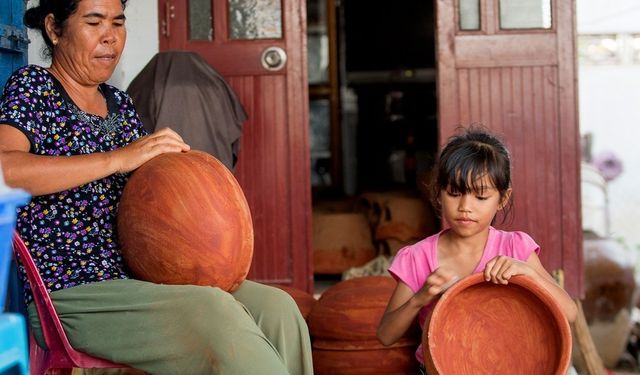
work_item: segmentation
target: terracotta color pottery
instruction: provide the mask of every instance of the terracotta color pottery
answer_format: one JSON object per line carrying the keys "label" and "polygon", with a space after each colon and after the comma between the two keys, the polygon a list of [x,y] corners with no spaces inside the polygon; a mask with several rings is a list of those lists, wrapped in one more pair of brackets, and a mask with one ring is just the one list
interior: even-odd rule
{"label": "terracotta color pottery", "polygon": [[362,375],[366,374],[373,375],[391,374],[398,375],[417,374],[418,363],[414,354],[418,342],[412,342],[403,346],[384,347],[380,345],[374,349],[347,350],[343,348],[339,349],[322,349],[314,347],[312,355],[313,355],[314,375]]}
{"label": "terracotta color pottery", "polygon": [[376,335],[377,327],[396,284],[392,277],[370,276],[340,282],[326,290],[313,308],[308,320],[312,341],[315,375],[364,374],[404,374],[416,372],[417,364],[414,354],[419,342],[419,329],[416,323],[395,345],[385,347],[378,341]]}
{"label": "terracotta color pottery", "polygon": [[551,375],[565,375],[569,367],[571,351],[571,334],[568,322],[552,296],[529,278],[518,276],[511,278],[509,285],[498,285],[484,281],[482,274],[478,273],[465,278],[446,291],[435,306],[423,335],[423,346],[427,371],[431,375],[485,374],[498,375],[504,374]]}
{"label": "terracotta color pottery", "polygon": [[339,274],[352,267],[360,266],[368,262],[376,256],[376,251],[372,241],[371,232],[365,216],[360,213],[344,213],[326,212],[315,210],[312,215],[313,231],[313,254],[314,274]]}
{"label": "terracotta color pottery", "polygon": [[437,220],[433,212],[429,203],[419,198],[405,197],[390,197],[383,204],[379,223],[376,227],[374,236],[375,240],[381,240],[394,239],[403,242],[420,239],[437,232],[438,228]]}
{"label": "terracotta color pottery", "polygon": [[297,305],[302,315],[305,320],[307,319],[312,309],[317,302],[317,300],[310,294],[306,292],[299,289],[288,286],[280,285],[273,285],[273,286],[283,290],[289,294],[293,298]]}
{"label": "terracotta color pottery", "polygon": [[220,162],[211,155],[196,150],[185,153],[170,153],[157,156],[143,165],[134,172],[125,187],[120,204],[118,218],[118,230],[125,262],[136,278],[157,283],[207,285],[216,286],[227,291],[234,291],[245,278],[250,268],[253,251],[253,230],[249,208],[243,192],[231,172]]}
{"label": "terracotta color pottery", "polygon": [[377,276],[368,277],[356,278],[340,282],[329,288],[323,293],[309,316],[309,328],[314,339],[328,339],[342,341],[363,341],[370,340],[377,341],[376,331],[389,299],[397,283],[391,277]]}

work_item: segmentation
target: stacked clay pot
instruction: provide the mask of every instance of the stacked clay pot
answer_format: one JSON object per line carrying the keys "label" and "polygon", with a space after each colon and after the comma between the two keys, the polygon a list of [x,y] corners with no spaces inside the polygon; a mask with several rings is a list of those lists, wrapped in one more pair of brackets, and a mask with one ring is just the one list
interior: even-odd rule
{"label": "stacked clay pot", "polygon": [[135,171],[125,187],[119,208],[118,221],[118,231],[125,262],[136,278],[157,283],[176,284],[211,285],[227,291],[234,291],[246,277],[250,267],[253,253],[253,229],[249,208],[242,190],[232,174],[222,163],[209,154],[197,151],[191,151],[186,153],[168,153],[153,158]]}
{"label": "stacked clay pot", "polygon": [[396,284],[392,278],[383,276],[369,276],[340,282],[326,290],[311,311],[308,322],[312,339],[314,370],[316,375],[367,374],[414,374],[417,370],[417,362],[414,355],[420,339],[420,331],[416,323],[395,345],[385,347],[378,341],[376,335],[377,327]]}

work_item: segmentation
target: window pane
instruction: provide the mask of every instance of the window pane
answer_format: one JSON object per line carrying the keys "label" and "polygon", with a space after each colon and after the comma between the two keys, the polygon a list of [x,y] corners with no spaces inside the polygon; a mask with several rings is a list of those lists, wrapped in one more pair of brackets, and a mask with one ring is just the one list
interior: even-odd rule
{"label": "window pane", "polygon": [[617,64],[621,62],[621,46],[615,34],[605,34],[601,35],[579,35],[578,40],[578,50],[580,63],[593,64]]}
{"label": "window pane", "polygon": [[480,22],[480,4],[479,0],[459,0],[459,14],[460,24],[459,26],[460,30],[480,30],[481,27]]}
{"label": "window pane", "polygon": [[207,40],[209,41],[213,39],[212,5],[211,0],[189,0],[189,38],[192,40]]}
{"label": "window pane", "polygon": [[327,5],[325,0],[307,0],[307,31],[308,35],[307,39],[308,53],[308,74],[309,84],[319,84],[328,82],[329,50],[329,41],[327,33]]}
{"label": "window pane", "polygon": [[229,9],[230,39],[274,39],[282,37],[282,13],[280,0],[228,0]]}
{"label": "window pane", "polygon": [[309,131],[310,145],[311,167],[311,180],[312,186],[329,186],[331,183],[331,169],[330,134],[330,103],[328,99],[319,99],[317,100],[310,100],[309,109],[310,133]]}
{"label": "window pane", "polygon": [[500,27],[503,29],[525,29],[538,28],[547,29],[551,28],[552,21],[551,8],[551,0],[500,0]]}
{"label": "window pane", "polygon": [[640,35],[636,34],[632,36],[632,50],[633,56],[632,60],[634,64],[640,64]]}

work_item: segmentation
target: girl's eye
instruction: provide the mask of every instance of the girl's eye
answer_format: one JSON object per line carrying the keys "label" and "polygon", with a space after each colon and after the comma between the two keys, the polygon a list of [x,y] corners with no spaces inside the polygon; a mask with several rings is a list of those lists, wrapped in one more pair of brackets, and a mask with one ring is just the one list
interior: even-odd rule
{"label": "girl's eye", "polygon": [[447,191],[447,195],[451,196],[452,197],[456,197],[461,196],[461,194],[456,192],[451,192]]}
{"label": "girl's eye", "polygon": [[482,196],[477,196],[476,198],[479,200],[484,201],[482,200],[486,200],[490,197]]}

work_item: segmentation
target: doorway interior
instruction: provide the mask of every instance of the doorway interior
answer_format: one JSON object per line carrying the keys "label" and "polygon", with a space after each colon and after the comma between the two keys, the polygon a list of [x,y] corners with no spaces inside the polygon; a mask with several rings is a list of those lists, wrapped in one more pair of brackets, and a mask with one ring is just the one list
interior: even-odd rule
{"label": "doorway interior", "polygon": [[[307,22],[311,175],[312,202],[314,207],[313,226],[314,277],[317,288],[344,277],[347,266],[362,266],[365,259],[393,255],[399,244],[391,245],[375,231],[383,219],[380,211],[372,213],[370,205],[380,203],[378,210],[385,211],[385,202],[370,202],[371,194],[408,197],[417,201],[425,208],[429,206],[426,185],[438,146],[438,129],[436,83],[436,55],[433,2],[408,2],[395,6],[381,0],[374,0],[364,3],[351,0],[307,0]],[[358,230],[343,222],[345,213],[365,215],[369,226],[371,245],[353,243],[353,236]],[[431,217],[423,219],[431,224],[421,227],[421,235],[431,234],[438,226],[431,210],[424,210]],[[334,231],[318,227],[328,222]],[[419,238],[404,239],[402,243],[416,242]],[[358,251],[368,252],[366,256],[352,253]],[[335,253],[324,252],[333,245]],[[335,214],[334,225],[328,217]]]}

